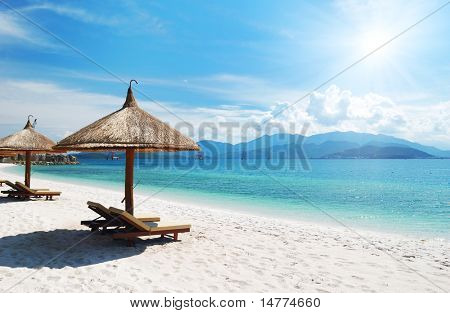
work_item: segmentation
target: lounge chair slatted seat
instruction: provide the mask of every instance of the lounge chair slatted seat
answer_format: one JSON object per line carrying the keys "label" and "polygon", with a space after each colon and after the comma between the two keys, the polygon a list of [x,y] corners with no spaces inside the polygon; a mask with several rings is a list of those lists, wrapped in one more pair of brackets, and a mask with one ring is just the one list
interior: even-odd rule
{"label": "lounge chair slatted seat", "polygon": [[109,210],[113,216],[120,218],[126,227],[117,231],[112,234],[113,238],[120,239],[127,239],[129,244],[132,244],[135,238],[144,236],[161,235],[162,238],[166,235],[172,234],[175,241],[178,240],[178,233],[190,232],[191,224],[179,224],[167,222],[144,222],[136,218],[132,215],[125,211],[116,208],[110,207]]}
{"label": "lounge chair slatted seat", "polygon": [[[109,209],[98,203],[90,201],[87,202],[89,208],[95,212],[100,216],[93,220],[81,221],[81,225],[87,226],[87,227],[91,228],[91,231],[95,231],[102,227],[105,232],[108,227],[113,227],[117,228],[126,226],[121,219],[114,216],[110,213]],[[140,221],[145,222],[156,222],[160,221],[160,217],[137,217]]]}
{"label": "lounge chair slatted seat", "polygon": [[55,191],[51,191],[47,189],[32,189],[28,187],[22,183],[18,182],[17,181],[15,185],[10,182],[4,182],[9,185],[14,190],[2,191],[3,194],[8,194],[8,196],[21,198],[23,199],[32,197],[33,198],[37,198],[46,197],[46,200],[52,200],[54,195],[55,196],[59,196],[62,192]]}
{"label": "lounge chair slatted seat", "polygon": [[[12,191],[22,192],[27,191],[21,187],[17,185],[12,183],[11,181],[7,180],[0,180],[0,186],[4,186],[2,185],[5,184],[11,188],[12,188],[11,191]],[[38,189],[34,188],[31,190],[38,191],[47,191],[50,189]],[[7,194],[10,192],[8,191],[2,191],[2,193]]]}
{"label": "lounge chair slatted seat", "polygon": [[[4,186],[2,185],[5,184],[14,190],[19,191],[18,187],[10,181],[8,180],[1,180],[0,182],[0,186]],[[1,191],[3,192],[1,193],[7,193],[5,192]]]}

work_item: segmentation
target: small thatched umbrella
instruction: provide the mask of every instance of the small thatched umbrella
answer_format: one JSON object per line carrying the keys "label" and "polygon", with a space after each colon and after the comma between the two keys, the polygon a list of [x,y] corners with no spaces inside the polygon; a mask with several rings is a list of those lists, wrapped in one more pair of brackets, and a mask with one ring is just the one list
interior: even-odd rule
{"label": "small thatched umbrella", "polygon": [[198,146],[195,142],[143,110],[138,105],[133,95],[131,85],[132,79],[129,86],[127,96],[122,108],[85,127],[60,141],[54,148],[70,151],[111,151],[126,150],[125,187],[125,205],[126,211],[132,214],[134,209],[133,190],[133,176],[134,156],[135,150],[151,152],[160,151],[176,151],[199,150]]}
{"label": "small thatched umbrella", "polygon": [[30,115],[24,129],[6,137],[0,139],[0,152],[5,153],[25,153],[25,185],[30,187],[31,165],[31,153],[43,153],[54,152],[52,148],[55,144],[54,142],[45,136],[35,131],[34,127],[30,121]]}

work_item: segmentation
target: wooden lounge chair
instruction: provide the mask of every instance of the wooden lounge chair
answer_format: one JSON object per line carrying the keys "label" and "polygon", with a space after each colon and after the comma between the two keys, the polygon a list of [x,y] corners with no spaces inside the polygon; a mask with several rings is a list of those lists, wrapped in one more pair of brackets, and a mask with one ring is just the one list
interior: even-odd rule
{"label": "wooden lounge chair", "polygon": [[10,186],[16,190],[2,191],[2,193],[7,194],[11,197],[17,197],[21,199],[24,199],[32,197],[33,198],[39,198],[46,197],[46,200],[52,200],[54,196],[58,196],[62,193],[57,191],[52,191],[45,189],[32,189],[28,187],[22,183],[18,182],[16,182],[15,187]]}
{"label": "wooden lounge chair", "polygon": [[[87,227],[91,228],[91,231],[95,231],[99,229],[99,228],[103,228],[103,231],[106,231],[108,227],[113,227],[118,228],[126,226],[121,219],[112,215],[109,209],[98,203],[90,201],[87,202],[88,207],[99,215],[99,217],[93,220],[81,221],[81,225],[87,226]],[[137,217],[140,221],[145,222],[156,222],[160,221],[160,217]]]}
{"label": "wooden lounge chair", "polygon": [[[11,190],[10,191],[20,192],[25,192],[26,190],[21,187],[17,185],[12,183],[11,181],[7,180],[0,180],[0,186],[4,186],[2,185],[5,184],[11,188]],[[33,190],[38,191],[45,191],[50,189],[37,189],[33,188]],[[3,192],[1,193],[8,194],[9,192],[9,191],[1,191]]]}
{"label": "wooden lounge chair", "polygon": [[[18,187],[10,181],[8,180],[0,180],[0,186],[4,186],[2,185],[5,184],[11,188],[13,189],[11,190],[19,191]],[[2,191],[2,193],[7,193],[6,191]]]}
{"label": "wooden lounge chair", "polygon": [[10,197],[19,197],[19,195],[26,192],[24,189],[8,180],[1,180],[2,184],[5,184],[11,188],[10,190],[1,191],[2,194],[7,194],[9,198]]}
{"label": "wooden lounge chair", "polygon": [[124,223],[126,228],[120,229],[112,234],[113,238],[118,239],[127,239],[129,245],[133,245],[135,238],[144,236],[161,235],[162,238],[166,235],[172,234],[175,241],[178,240],[178,233],[190,232],[191,224],[180,224],[165,222],[166,223],[156,222],[143,222],[125,211],[110,207],[109,210],[112,215],[117,218],[120,218],[123,223]]}

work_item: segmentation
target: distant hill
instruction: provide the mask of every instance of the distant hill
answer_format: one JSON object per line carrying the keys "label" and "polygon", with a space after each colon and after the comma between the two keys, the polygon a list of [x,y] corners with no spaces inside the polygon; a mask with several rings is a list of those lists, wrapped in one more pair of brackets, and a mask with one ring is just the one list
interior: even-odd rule
{"label": "distant hill", "polygon": [[393,146],[397,145],[409,147],[420,150],[437,157],[441,157],[450,158],[450,151],[441,150],[434,147],[428,146],[402,139],[391,136],[380,134],[377,135],[365,133],[349,132],[331,132],[329,133],[319,134],[308,137],[305,141],[305,143],[322,143],[328,141],[344,141],[358,144],[360,146],[368,145],[379,146],[387,146],[385,145]]}
{"label": "distant hill", "polygon": [[[205,157],[217,157],[220,155],[224,155],[233,150],[233,146],[232,144],[215,141],[209,140],[204,140],[197,143],[200,146],[202,153]],[[186,151],[184,154],[194,155],[197,152],[190,152],[186,153]]]}
{"label": "distant hill", "polygon": [[[203,140],[198,142],[202,152],[192,151],[185,151],[169,153],[159,153],[147,154],[146,157],[157,158],[196,158],[200,157],[207,158],[231,158],[235,159],[272,158],[311,158],[315,159],[326,158],[430,158],[450,158],[450,151],[443,150],[398,138],[381,134],[377,135],[352,132],[331,132],[307,137],[297,134],[284,134],[266,135],[244,143],[233,144],[209,140]],[[108,153],[76,153],[79,160],[86,158],[106,159]],[[120,152],[114,155],[124,158],[124,153]]]}
{"label": "distant hill", "polygon": [[314,143],[310,143],[307,140],[303,147],[306,156],[310,158],[321,158],[329,154],[340,152],[345,150],[359,147],[359,144],[357,143],[346,141],[326,141],[319,144]]}
{"label": "distant hill", "polygon": [[380,147],[368,145],[353,149],[349,149],[341,152],[330,154],[323,157],[323,158],[328,159],[402,159],[433,158],[433,156],[427,153],[413,148],[405,147],[392,146]]}

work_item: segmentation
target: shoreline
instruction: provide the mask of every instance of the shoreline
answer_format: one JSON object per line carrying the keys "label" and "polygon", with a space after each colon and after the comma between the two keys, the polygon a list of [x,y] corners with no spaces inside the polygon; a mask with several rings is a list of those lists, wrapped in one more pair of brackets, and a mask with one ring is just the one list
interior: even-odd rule
{"label": "shoreline", "polygon": [[[304,216],[300,217],[291,215],[278,215],[270,211],[274,208],[263,206],[264,210],[257,211],[256,205],[253,204],[249,205],[250,209],[244,209],[245,205],[241,207],[237,206],[233,206],[233,208],[228,208],[213,201],[202,199],[200,202],[194,203],[193,195],[189,194],[179,194],[170,190],[170,195],[165,196],[161,196],[160,191],[164,191],[164,188],[155,187],[159,195],[153,196],[150,198],[179,206],[187,206],[204,210],[213,210],[222,213],[244,215],[244,216],[269,219],[271,220],[275,219],[283,222],[290,223],[307,225],[312,227],[350,229],[356,232],[367,233],[377,236],[393,236],[406,239],[450,241],[450,237],[445,236],[441,236],[435,233],[417,233],[403,229],[396,231],[388,228],[376,227],[372,225],[346,225],[339,219],[331,216],[321,220]],[[36,174],[44,176],[40,180],[50,181],[54,177],[59,183],[71,185],[81,185],[85,183],[89,186],[102,190],[104,192],[113,192],[122,193],[123,186],[122,182],[115,182],[108,188],[100,185],[105,182],[87,179],[81,180],[71,178],[67,179],[60,175],[53,175],[38,173]],[[134,193],[136,196],[147,197],[156,191],[145,190],[138,190]],[[6,167],[19,167],[22,165],[0,163],[0,171]],[[24,178],[14,173],[20,181]]]}
{"label": "shoreline", "polygon": [[[134,248],[125,247],[124,243],[99,234],[91,234],[79,221],[97,217],[85,206],[88,200],[119,207],[123,196],[121,192],[89,186],[32,178],[32,186],[63,191],[61,197],[54,201],[10,201],[1,197],[0,204],[4,222],[0,233],[0,272],[0,290],[12,292],[265,292],[438,292],[450,285],[449,244],[447,240],[414,238],[365,230],[354,232],[347,229],[297,221],[289,221],[237,212],[222,211],[216,208],[205,208],[152,198],[137,208],[137,215],[158,215],[163,220],[191,222],[191,233],[181,234],[179,242],[163,241],[157,238],[139,240]],[[0,168],[0,177],[15,180],[23,179],[19,175],[5,174],[3,164]],[[46,263],[50,257],[58,255],[79,240],[83,241],[50,263]],[[137,204],[146,199],[146,195],[137,193],[135,203]],[[10,290],[8,288],[31,273],[32,276]]]}

